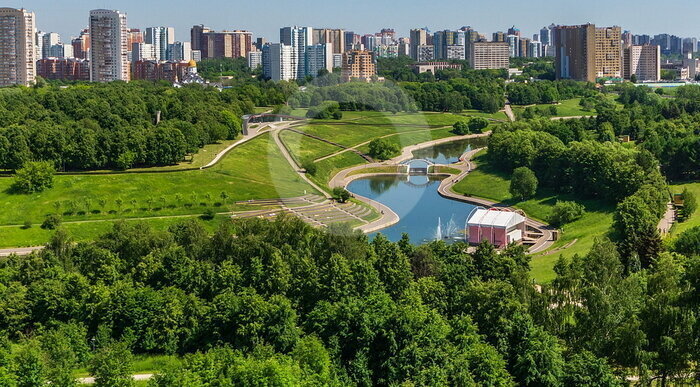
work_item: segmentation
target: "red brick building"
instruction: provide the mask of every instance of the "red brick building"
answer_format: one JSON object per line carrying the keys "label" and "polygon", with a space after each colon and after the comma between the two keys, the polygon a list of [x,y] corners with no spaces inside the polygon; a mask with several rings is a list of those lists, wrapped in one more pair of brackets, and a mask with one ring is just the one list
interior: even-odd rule
{"label": "red brick building", "polygon": [[133,80],[152,80],[150,81],[166,80],[173,83],[181,82],[187,73],[189,68],[193,66],[193,61],[168,61],[146,60],[142,60],[132,63]]}
{"label": "red brick building", "polygon": [[86,81],[90,81],[90,67],[88,59],[68,58],[46,58],[37,61],[37,75],[50,80]]}

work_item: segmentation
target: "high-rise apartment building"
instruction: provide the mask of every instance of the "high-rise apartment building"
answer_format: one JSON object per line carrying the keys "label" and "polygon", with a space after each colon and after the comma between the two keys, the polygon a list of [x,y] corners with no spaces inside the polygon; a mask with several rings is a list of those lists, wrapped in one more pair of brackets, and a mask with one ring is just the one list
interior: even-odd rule
{"label": "high-rise apartment building", "polygon": [[267,78],[276,81],[284,80],[287,81],[292,80],[296,78],[296,69],[293,65],[293,60],[295,53],[291,46],[281,43],[268,43],[263,48],[262,54],[263,70],[263,75]]}
{"label": "high-rise apartment building", "polygon": [[207,33],[211,32],[210,28],[206,27],[203,25],[196,25],[191,28],[191,49],[194,50],[201,51],[202,49],[201,45],[203,40],[203,35]]}
{"label": "high-rise apartment building", "polygon": [[596,82],[596,27],[592,24],[586,24],[577,26],[559,26],[555,27],[553,36],[555,43],[556,56],[555,65],[557,79],[572,79],[582,81]]}
{"label": "high-rise apartment building", "polygon": [[485,69],[509,69],[509,62],[510,48],[508,42],[475,42],[470,45],[470,59],[469,64],[472,69],[482,70]]}
{"label": "high-rise apartment building", "polygon": [[495,42],[505,42],[506,40],[506,34],[501,31],[499,31],[492,34],[492,41]]}
{"label": "high-rise apartment building", "polygon": [[247,53],[251,51],[252,47],[252,35],[251,31],[235,30],[233,31],[227,31],[215,32],[211,31],[202,35],[202,42],[200,42],[202,58],[232,58],[247,57]]}
{"label": "high-rise apartment building", "polygon": [[318,44],[309,46],[306,49],[306,58],[305,62],[306,66],[306,75],[317,76],[320,70],[326,70],[331,73],[333,69],[333,47],[329,44]]}
{"label": "high-rise apartment building", "polygon": [[36,71],[35,27],[35,14],[24,9],[0,8],[0,86],[18,85],[29,85],[35,81]]}
{"label": "high-rise apartment building", "polygon": [[343,81],[346,82],[353,80],[360,80],[366,82],[370,82],[375,75],[376,77],[376,68],[373,55],[371,52],[358,50],[353,50],[343,53],[343,59],[341,75]]}
{"label": "high-rise apartment building", "polygon": [[130,76],[128,37],[127,18],[126,14],[116,10],[99,9],[90,11],[90,17],[89,24],[91,44],[90,55],[91,81],[98,82],[108,82],[117,80],[128,81]]}
{"label": "high-rise apartment building", "polygon": [[73,53],[75,58],[84,59],[88,59],[88,56],[90,47],[89,30],[85,29],[81,32],[79,37],[72,39],[71,43],[73,47]]}
{"label": "high-rise apartment building", "polygon": [[293,27],[285,27],[280,29],[280,42],[286,46],[291,47],[293,57],[292,60],[292,65],[295,70],[294,79],[302,79],[307,75],[306,58],[306,53],[307,47],[314,45],[313,41],[314,29],[310,27],[301,27],[295,26]]}
{"label": "high-rise apartment building", "polygon": [[617,26],[613,27],[604,27],[595,29],[595,65],[597,78],[611,78],[622,79],[622,43],[621,28]]}
{"label": "high-rise apartment building", "polygon": [[132,63],[144,60],[157,60],[157,48],[153,44],[145,43],[132,43],[131,48],[131,57],[130,59]]}
{"label": "high-rise apartment building", "polygon": [[416,47],[417,53],[417,61],[422,62],[430,61],[435,59],[434,49],[434,45],[420,45]]}
{"label": "high-rise apartment building", "polygon": [[157,60],[163,60],[167,59],[167,54],[168,46],[174,43],[175,37],[175,32],[173,27],[150,27],[145,29],[144,43],[153,45],[156,49]]}
{"label": "high-rise apartment building", "polygon": [[310,45],[324,44],[331,45],[333,49],[333,54],[341,54],[346,51],[345,44],[345,34],[344,30],[340,29],[329,29],[326,28],[322,29],[315,29],[311,30],[312,41]]}
{"label": "high-rise apartment building", "polygon": [[655,45],[632,45],[624,48],[623,75],[625,79],[630,80],[633,74],[638,81],[660,81],[660,47]]}
{"label": "high-rise apartment building", "polygon": [[262,50],[260,51],[252,51],[248,53],[247,59],[248,67],[253,70],[258,68],[258,67],[262,66],[263,61],[262,58]]}
{"label": "high-rise apartment building", "polygon": [[521,48],[520,39],[521,38],[516,35],[510,34],[506,36],[506,42],[508,43],[509,47],[509,53],[510,57],[517,57],[521,56],[520,52]]}
{"label": "high-rise apartment building", "polygon": [[61,39],[59,34],[55,32],[50,32],[48,33],[43,33],[42,40],[42,58],[54,57],[58,56],[52,54],[52,50],[56,52],[57,48],[54,47],[61,45]]}
{"label": "high-rise apartment building", "polygon": [[169,43],[166,57],[168,61],[190,61],[192,58],[191,42],[182,42],[176,41],[170,45]]}
{"label": "high-rise apartment building", "polygon": [[[419,59],[419,47],[428,45],[427,38],[428,40],[428,31],[425,29],[412,29],[410,32],[409,43],[410,41],[410,55],[414,60],[421,61],[425,61],[425,59]],[[431,57],[429,60],[434,58]]]}

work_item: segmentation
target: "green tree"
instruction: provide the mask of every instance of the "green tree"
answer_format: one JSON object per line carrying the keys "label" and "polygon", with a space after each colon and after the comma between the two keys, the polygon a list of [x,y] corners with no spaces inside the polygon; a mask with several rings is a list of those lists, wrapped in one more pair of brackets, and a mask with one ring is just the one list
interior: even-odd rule
{"label": "green tree", "polygon": [[46,382],[46,371],[41,350],[37,341],[33,340],[22,344],[14,356],[13,363],[13,370],[16,377],[16,387],[37,387],[44,386]]}
{"label": "green tree", "polygon": [[314,160],[307,160],[302,163],[302,167],[306,172],[312,176],[316,175],[318,169],[317,164],[312,161]]}
{"label": "green tree", "polygon": [[513,368],[516,377],[523,385],[530,386],[557,386],[561,385],[561,381],[564,374],[563,369],[564,363],[559,344],[556,338],[543,330],[539,327],[533,326],[526,331],[525,336],[515,350],[515,363]]}
{"label": "green tree", "polygon": [[17,170],[14,178],[13,187],[16,191],[29,194],[43,191],[53,186],[53,177],[55,170],[51,163],[46,161],[40,161],[36,162],[26,162],[23,167]]}
{"label": "green tree", "polygon": [[575,386],[612,387],[623,386],[623,382],[615,376],[614,371],[605,360],[597,357],[589,351],[585,351],[575,354],[567,361],[564,370],[563,386]]}
{"label": "green tree", "polygon": [[97,350],[90,363],[90,373],[95,377],[95,386],[114,387],[130,387],[135,385],[132,376],[132,367],[133,357],[126,343],[121,341],[111,343]]}
{"label": "green tree", "polygon": [[223,204],[226,204],[227,200],[229,197],[228,193],[227,193],[224,191],[223,190],[220,194],[220,198],[222,199]]}
{"label": "green tree", "polygon": [[373,140],[369,144],[369,155],[374,158],[380,160],[387,160],[398,155],[400,151],[400,149],[398,145],[383,138],[378,138]]}
{"label": "green tree", "polygon": [[453,133],[457,134],[458,135],[463,135],[470,134],[471,132],[468,121],[461,120],[456,122],[453,125]]}
{"label": "green tree", "polygon": [[512,196],[521,200],[532,197],[536,194],[538,186],[538,180],[533,171],[526,167],[519,167],[514,170],[511,178],[510,187],[510,192]]}
{"label": "green tree", "polygon": [[683,214],[683,220],[686,220],[692,216],[695,212],[697,208],[697,200],[694,193],[689,190],[685,188],[682,194],[684,199],[683,208],[682,210]]}
{"label": "green tree", "polygon": [[489,123],[489,122],[486,118],[480,117],[471,117],[469,121],[468,122],[469,129],[471,133],[481,133],[484,129],[488,127]]}
{"label": "green tree", "polygon": [[60,215],[56,214],[48,214],[41,225],[41,228],[47,230],[53,230],[57,228],[61,225],[62,221],[62,219]]}

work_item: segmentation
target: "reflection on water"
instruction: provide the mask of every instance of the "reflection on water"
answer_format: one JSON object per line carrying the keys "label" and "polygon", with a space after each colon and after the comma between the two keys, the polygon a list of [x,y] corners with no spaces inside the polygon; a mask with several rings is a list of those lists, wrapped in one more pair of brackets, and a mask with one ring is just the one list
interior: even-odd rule
{"label": "reflection on water", "polygon": [[419,159],[425,159],[437,164],[449,164],[457,162],[460,156],[469,150],[486,146],[487,142],[487,138],[475,138],[473,139],[461,140],[442,144],[427,148],[414,151],[413,154],[414,158]]}
{"label": "reflection on water", "polygon": [[348,191],[370,198],[388,206],[399,215],[400,219],[399,223],[380,232],[393,241],[398,241],[404,233],[408,233],[414,243],[420,243],[440,238],[445,239],[464,238],[464,226],[468,215],[475,206],[443,198],[438,194],[437,189],[440,183],[440,179],[426,176],[377,176],[355,180],[349,184]]}

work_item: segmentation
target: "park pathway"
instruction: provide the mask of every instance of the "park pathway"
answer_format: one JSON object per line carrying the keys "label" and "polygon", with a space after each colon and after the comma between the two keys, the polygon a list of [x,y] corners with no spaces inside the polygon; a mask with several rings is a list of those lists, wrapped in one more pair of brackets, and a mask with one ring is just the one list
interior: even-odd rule
{"label": "park pathway", "polygon": [[667,203],[667,207],[663,217],[660,221],[657,227],[658,227],[659,233],[663,236],[669,235],[671,228],[675,222],[676,218],[676,213],[675,208],[672,202]]}

